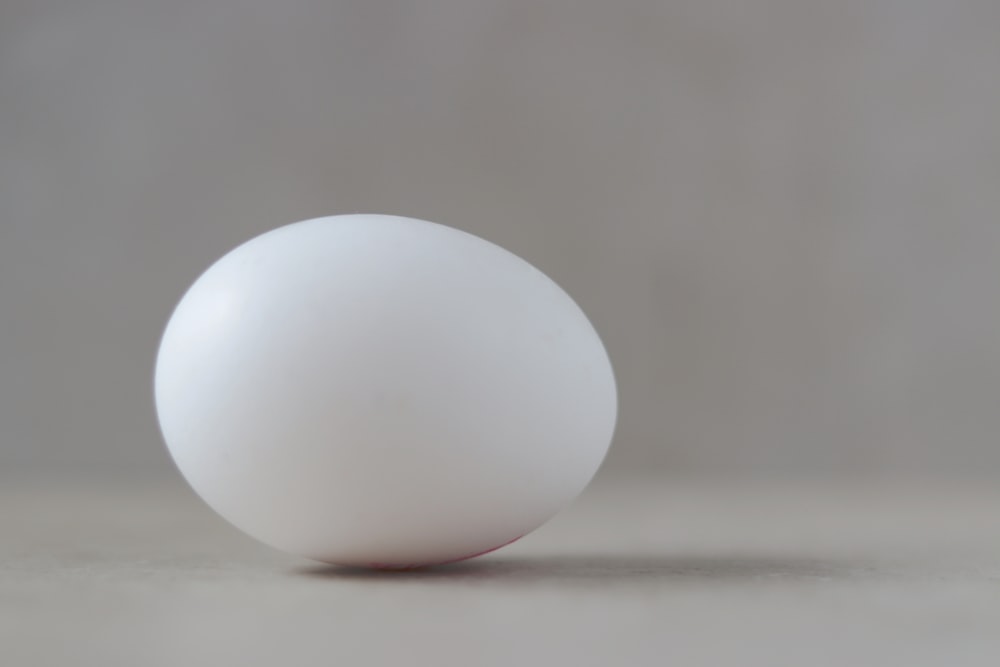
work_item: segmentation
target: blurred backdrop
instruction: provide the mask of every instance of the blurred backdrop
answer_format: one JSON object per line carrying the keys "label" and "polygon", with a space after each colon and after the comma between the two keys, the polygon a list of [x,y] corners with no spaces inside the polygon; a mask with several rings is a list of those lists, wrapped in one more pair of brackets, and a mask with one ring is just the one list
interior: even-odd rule
{"label": "blurred backdrop", "polygon": [[620,382],[622,416],[608,467],[758,473],[1000,473],[1000,3],[990,1],[820,0],[437,0],[1,0],[0,5],[0,468],[8,472],[31,468],[170,471],[152,408],[151,376],[159,335],[177,299],[202,270],[231,247],[274,226],[321,215],[352,212],[392,213],[434,220],[481,235],[525,257],[562,284],[590,315],[609,348]]}

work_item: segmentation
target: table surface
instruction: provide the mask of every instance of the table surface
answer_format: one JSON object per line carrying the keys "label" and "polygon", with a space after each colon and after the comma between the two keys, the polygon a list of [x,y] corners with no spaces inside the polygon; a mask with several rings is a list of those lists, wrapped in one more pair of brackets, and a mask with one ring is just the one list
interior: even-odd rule
{"label": "table surface", "polygon": [[442,568],[400,573],[339,569],[281,555],[243,536],[214,515],[178,479],[90,481],[27,477],[0,482],[0,665],[92,665],[97,666],[345,664],[354,665],[787,665],[1000,665],[1000,484],[983,481],[815,481],[677,480],[665,477],[601,475],[574,506],[522,541],[486,557]]}

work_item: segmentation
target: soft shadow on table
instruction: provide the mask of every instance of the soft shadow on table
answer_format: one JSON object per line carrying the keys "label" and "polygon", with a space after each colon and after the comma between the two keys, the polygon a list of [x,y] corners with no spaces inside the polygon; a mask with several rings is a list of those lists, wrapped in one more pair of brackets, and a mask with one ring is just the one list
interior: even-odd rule
{"label": "soft shadow on table", "polygon": [[407,581],[453,581],[467,583],[564,583],[581,584],[642,583],[667,580],[675,582],[798,580],[831,580],[864,578],[877,570],[869,563],[837,559],[773,555],[734,555],[676,555],[654,556],[626,555],[571,555],[491,557],[447,565],[400,571],[373,570],[325,565],[306,566],[293,571],[301,576],[332,580]]}

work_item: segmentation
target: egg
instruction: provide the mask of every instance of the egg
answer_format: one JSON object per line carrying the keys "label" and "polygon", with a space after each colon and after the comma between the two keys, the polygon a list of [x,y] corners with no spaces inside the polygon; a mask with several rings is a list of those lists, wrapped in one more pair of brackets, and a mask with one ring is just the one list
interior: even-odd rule
{"label": "egg", "polygon": [[456,561],[492,551],[534,530],[571,502],[589,482],[607,453],[616,424],[617,396],[612,366],[602,342],[582,310],[555,282],[521,258],[481,238],[447,226],[404,217],[360,214],[317,218],[277,228],[236,247],[204,272],[184,295],[165,328],[156,362],[155,399],[161,431],[175,464],[197,494],[225,519],[260,541],[287,552],[323,562],[361,567],[406,568]]}

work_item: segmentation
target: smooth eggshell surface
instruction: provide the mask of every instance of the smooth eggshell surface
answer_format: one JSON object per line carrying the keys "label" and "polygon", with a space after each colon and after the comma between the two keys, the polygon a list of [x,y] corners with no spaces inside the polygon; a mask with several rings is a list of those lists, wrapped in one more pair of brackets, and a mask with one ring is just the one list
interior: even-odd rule
{"label": "smooth eggshell surface", "polygon": [[309,220],[279,228],[241,245],[210,267],[182,298],[166,329],[157,359],[155,389],[160,426],[175,464],[198,494],[226,519],[259,540],[291,553],[330,563],[380,567],[410,567],[461,559],[497,548],[536,528],[572,500],[586,486],[606,454],[616,422],[616,387],[607,353],[584,313],[561,288],[531,265],[498,246],[456,229],[414,219],[376,215],[346,215]]}

